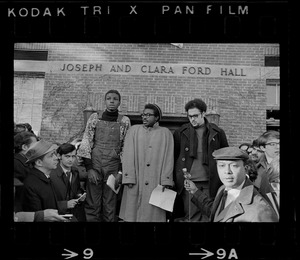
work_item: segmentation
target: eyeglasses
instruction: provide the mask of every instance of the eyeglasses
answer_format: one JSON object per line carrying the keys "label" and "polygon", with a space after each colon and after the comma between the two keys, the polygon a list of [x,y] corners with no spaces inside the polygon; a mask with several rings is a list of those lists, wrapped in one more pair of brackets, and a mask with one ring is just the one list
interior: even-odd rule
{"label": "eyeglasses", "polygon": [[143,117],[148,118],[151,116],[154,116],[154,114],[146,113],[147,114],[143,113],[141,115],[142,119]]}
{"label": "eyeglasses", "polygon": [[193,115],[188,115],[188,118],[191,119],[196,119],[200,116],[199,115],[203,114],[201,113]]}
{"label": "eyeglasses", "polygon": [[253,152],[254,148],[250,147],[246,147],[244,146],[240,148],[242,150],[248,153],[249,154]]}
{"label": "eyeglasses", "polygon": [[241,147],[240,148],[240,149],[246,152],[247,152],[252,148],[247,146],[243,146]]}
{"label": "eyeglasses", "polygon": [[253,148],[252,147],[248,147],[248,149],[246,150],[248,153],[249,155],[253,150]]}
{"label": "eyeglasses", "polygon": [[280,142],[268,142],[270,143],[266,143],[265,145],[269,145],[273,147],[278,146],[276,145],[280,146]]}

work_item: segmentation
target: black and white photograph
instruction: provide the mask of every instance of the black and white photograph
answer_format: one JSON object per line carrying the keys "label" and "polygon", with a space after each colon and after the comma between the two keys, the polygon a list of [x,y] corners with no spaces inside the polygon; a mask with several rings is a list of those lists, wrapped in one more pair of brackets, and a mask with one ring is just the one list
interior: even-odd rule
{"label": "black and white photograph", "polygon": [[7,167],[0,178],[0,215],[4,233],[8,235],[7,243],[19,249],[13,252],[15,259],[271,259],[294,259],[299,233],[296,229],[297,205],[296,194],[297,180],[287,155],[295,137],[294,91],[291,86],[290,71],[290,8],[288,1],[263,3],[244,1],[42,1],[13,1],[9,3],[1,1],[2,20],[1,33],[3,37],[0,85],[1,89],[1,163]]}
{"label": "black and white photograph", "polygon": [[[279,174],[280,120],[279,115],[280,109],[279,44],[204,44],[186,43],[132,44],[120,43],[16,43],[14,61],[14,121],[16,125],[15,136],[14,177],[25,184],[19,189],[15,203],[21,207],[18,211],[38,211],[55,208],[59,215],[74,213],[73,221],[110,222],[120,221],[139,222],[165,222],[170,221],[191,222],[275,222],[279,220],[279,204],[280,178]],[[224,213],[218,218],[222,194],[217,190],[230,190]],[[51,155],[49,162],[42,163],[36,160],[47,154]],[[230,162],[221,178],[222,160]],[[243,165],[235,175],[233,168],[240,160]],[[87,197],[82,201],[77,200],[85,192]],[[71,177],[66,181],[67,171],[71,171]]]}

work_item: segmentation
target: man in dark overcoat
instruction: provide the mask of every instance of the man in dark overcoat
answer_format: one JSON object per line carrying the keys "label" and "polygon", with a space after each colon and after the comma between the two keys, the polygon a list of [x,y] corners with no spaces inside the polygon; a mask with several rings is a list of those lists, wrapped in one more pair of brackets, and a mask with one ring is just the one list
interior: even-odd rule
{"label": "man in dark overcoat", "polygon": [[209,197],[214,198],[219,188],[222,184],[219,178],[216,166],[216,163],[211,154],[217,149],[228,146],[228,142],[224,130],[219,127],[215,124],[208,121],[205,117],[205,113],[207,109],[206,103],[200,99],[195,99],[188,102],[185,106],[189,122],[174,131],[174,160],[175,164],[174,171],[174,178],[175,188],[178,194],[175,204],[174,211],[174,215],[175,221],[193,221],[208,222],[208,217],[202,213],[191,201],[191,198],[189,194],[184,188],[184,179],[183,168],[185,168],[190,175],[190,179],[194,182],[199,189],[206,193]]}
{"label": "man in dark overcoat", "polygon": [[22,203],[23,211],[38,211],[46,209],[58,209],[58,206],[55,194],[51,183],[50,176],[51,171],[57,167],[58,161],[56,154],[57,145],[51,143],[44,140],[40,140],[34,144],[29,148],[25,154],[27,159],[26,163],[31,164],[31,169],[27,177],[24,181],[24,190]]}

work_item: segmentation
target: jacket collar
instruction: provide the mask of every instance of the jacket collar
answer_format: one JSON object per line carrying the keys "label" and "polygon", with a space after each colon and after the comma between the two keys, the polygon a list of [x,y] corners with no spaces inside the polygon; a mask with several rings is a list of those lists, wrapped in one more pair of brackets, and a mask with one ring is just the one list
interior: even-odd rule
{"label": "jacket collar", "polygon": [[269,168],[268,167],[267,160],[265,155],[264,153],[257,164],[257,167],[261,167],[260,166],[264,168],[265,169]]}
{"label": "jacket collar", "polygon": [[[244,207],[243,205],[247,205],[252,203],[253,199],[254,187],[252,182],[247,178],[241,191],[239,195],[236,199],[236,200],[231,203],[222,213],[217,216],[216,217],[214,221],[216,222],[220,222],[221,221],[225,222],[229,219],[233,218],[244,213],[245,212]],[[222,195],[222,193],[225,188],[225,186],[220,193],[221,195],[219,195],[219,200],[221,199]],[[217,207],[220,203],[216,203],[215,212]]]}
{"label": "jacket collar", "polygon": [[27,166],[26,162],[27,160],[25,156],[20,153],[15,153],[14,155],[14,159],[19,160],[23,165]]}
{"label": "jacket collar", "polygon": [[64,172],[60,164],[61,163],[58,163],[57,167],[58,168],[54,170],[56,171],[58,176],[60,177],[65,174],[64,173]]}
{"label": "jacket collar", "polygon": [[144,129],[148,130],[146,131],[151,131],[156,129],[159,128],[159,122],[157,122],[151,127],[145,127],[144,124],[142,125]]}
{"label": "jacket collar", "polygon": [[44,173],[36,168],[32,168],[30,172],[30,174],[32,174],[44,182],[48,183],[50,182],[50,178],[47,178]]}
{"label": "jacket collar", "polygon": [[[210,138],[209,142],[217,133],[219,133],[220,132],[219,127],[211,122],[210,124],[206,118],[204,118],[205,123],[205,127],[208,129]],[[189,139],[190,129],[194,130],[190,123],[185,123],[181,128],[181,132],[184,133]]]}
{"label": "jacket collar", "polygon": [[[68,183],[65,173],[63,169],[60,164],[58,164],[56,169],[54,170],[53,170],[52,174],[56,174],[58,178],[61,178],[66,186]],[[71,180],[72,183],[74,179],[74,175]],[[71,171],[72,173],[72,169],[71,167]]]}
{"label": "jacket collar", "polygon": [[211,221],[214,221],[215,216],[218,206],[220,203],[225,187],[224,185],[222,186],[221,186],[215,198],[214,202],[212,206],[211,213]]}

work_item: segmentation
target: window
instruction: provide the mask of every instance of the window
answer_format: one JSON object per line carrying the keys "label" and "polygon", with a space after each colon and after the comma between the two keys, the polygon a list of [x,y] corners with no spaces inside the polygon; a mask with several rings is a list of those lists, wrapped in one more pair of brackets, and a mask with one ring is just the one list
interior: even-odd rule
{"label": "window", "polygon": [[265,56],[265,67],[279,67],[280,65],[280,57],[278,56]]}
{"label": "window", "polygon": [[273,79],[275,80],[269,79],[268,78],[266,83],[267,91],[267,109],[274,110],[279,110],[280,108],[280,84],[278,79]]}
{"label": "window", "polygon": [[[279,78],[273,79],[267,79],[266,82],[267,105],[267,116],[266,120],[267,124],[267,130],[275,130],[279,131],[280,129],[280,82]],[[271,55],[269,56],[265,56],[265,67],[279,67],[280,65],[280,59],[279,55]]]}
{"label": "window", "polygon": [[[14,123],[29,123],[35,133],[39,133],[41,127],[42,119],[42,107],[44,87],[45,72],[28,71],[26,72],[18,71],[17,72],[15,68],[14,75]],[[46,62],[48,53],[47,51],[31,51],[15,50],[14,55],[14,60],[20,60],[24,61],[24,65],[28,68],[31,67],[26,65],[26,61],[39,60],[45,60]]]}
{"label": "window", "polygon": [[19,50],[15,50],[14,53],[14,59],[17,60],[42,60],[46,61],[47,60],[48,52],[46,51],[29,51]]}

